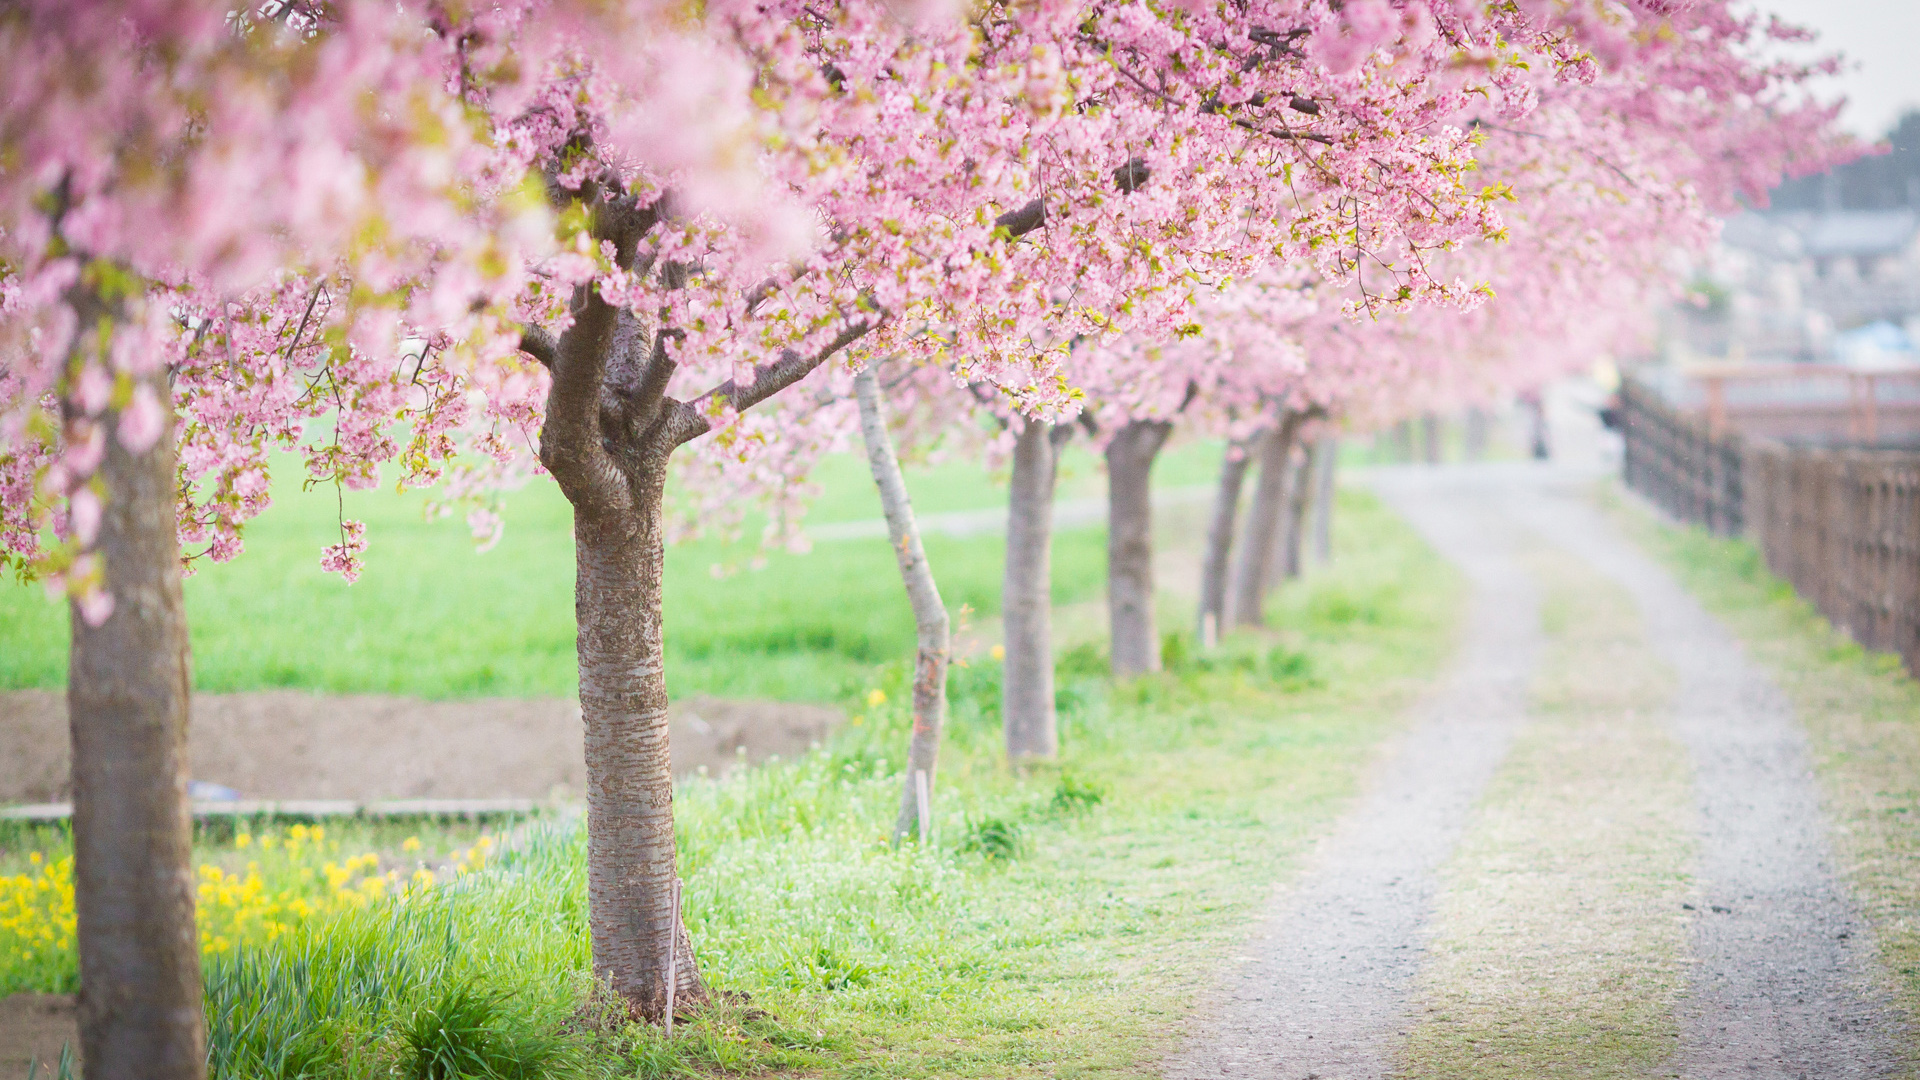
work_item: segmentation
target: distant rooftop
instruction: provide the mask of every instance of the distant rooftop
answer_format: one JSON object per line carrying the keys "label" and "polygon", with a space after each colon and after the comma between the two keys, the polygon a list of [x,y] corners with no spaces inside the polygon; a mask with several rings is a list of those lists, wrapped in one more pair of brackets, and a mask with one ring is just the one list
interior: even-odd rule
{"label": "distant rooftop", "polygon": [[1890,255],[1903,250],[1910,244],[1920,223],[1920,213],[1910,210],[1846,210],[1809,215],[1805,223],[1795,230],[1800,233],[1805,253],[1812,257]]}
{"label": "distant rooftop", "polygon": [[1909,209],[1878,210],[1789,211],[1764,214],[1742,213],[1727,221],[1723,237],[1728,244],[1774,258],[1793,259],[1801,256],[1819,258],[1893,255],[1908,249],[1920,232],[1920,210]]}
{"label": "distant rooftop", "polygon": [[1787,181],[1771,193],[1768,214],[1855,210],[1920,209],[1920,112],[1910,112],[1887,136],[1884,152],[1865,156],[1828,172]]}

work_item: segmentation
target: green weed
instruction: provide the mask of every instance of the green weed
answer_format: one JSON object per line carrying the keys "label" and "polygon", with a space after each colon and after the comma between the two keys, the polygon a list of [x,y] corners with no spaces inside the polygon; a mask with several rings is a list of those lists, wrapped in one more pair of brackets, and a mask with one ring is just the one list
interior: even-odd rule
{"label": "green weed", "polygon": [[1110,792],[1110,786],[1096,779],[1071,771],[1063,771],[1057,781],[1052,795],[1051,806],[1056,811],[1071,813],[1089,809],[1105,802]]}
{"label": "green weed", "polygon": [[998,817],[988,816],[968,821],[958,849],[962,854],[976,854],[990,861],[1007,861],[1019,856],[1022,846],[1022,831],[1017,823]]}

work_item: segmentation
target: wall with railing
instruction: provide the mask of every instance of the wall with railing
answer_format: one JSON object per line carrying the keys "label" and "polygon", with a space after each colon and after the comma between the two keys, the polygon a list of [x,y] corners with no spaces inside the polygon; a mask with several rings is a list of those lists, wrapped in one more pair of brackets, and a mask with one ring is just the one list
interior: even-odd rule
{"label": "wall with railing", "polygon": [[[1815,443],[1743,431],[1725,416],[1677,406],[1645,382],[1629,378],[1621,387],[1624,481],[1675,518],[1724,535],[1746,535],[1760,548],[1770,569],[1865,648],[1898,653],[1911,671],[1920,676],[1920,451]],[[1827,441],[1823,432],[1808,437]]]}

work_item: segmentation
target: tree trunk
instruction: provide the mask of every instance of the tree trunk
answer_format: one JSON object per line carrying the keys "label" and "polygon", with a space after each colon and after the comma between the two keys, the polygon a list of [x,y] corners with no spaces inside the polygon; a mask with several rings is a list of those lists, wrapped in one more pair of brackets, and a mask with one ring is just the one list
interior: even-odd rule
{"label": "tree trunk", "polygon": [[911,834],[925,839],[932,823],[920,821],[917,776],[924,773],[930,806],[946,703],[946,678],[949,659],[950,620],[925,554],[904,480],[887,427],[876,376],[870,365],[854,378],[862,431],[871,472],[879,492],[890,537],[916,623],[918,645],[914,681],[914,718],[901,804],[893,833],[896,845]]}
{"label": "tree trunk", "polygon": [[1025,418],[1016,439],[1010,489],[1002,611],[1005,655],[1003,673],[1003,725],[1009,764],[1054,757],[1058,750],[1050,633],[1050,551],[1053,495],[1058,465],[1058,450],[1072,430]]}
{"label": "tree trunk", "polygon": [[[730,379],[687,401],[667,395],[678,367],[670,352],[678,334],[670,327],[646,327],[632,312],[609,305],[593,285],[581,285],[571,298],[571,321],[557,336],[538,326],[525,327],[519,346],[552,373],[540,434],[539,457],[575,511],[577,648],[588,788],[588,918],[595,976],[622,996],[633,1016],[656,1022],[708,998],[680,915],[662,640],[663,498],[667,465],[675,448],[712,431],[713,418],[731,409],[744,411],[801,380],[878,324],[873,318],[857,318],[811,354],[784,349],[776,360],[754,364],[750,379]],[[634,270],[641,240],[664,219],[665,200],[647,202],[593,179],[569,189],[550,176],[549,195],[557,207],[586,209],[593,237],[622,270]]]}
{"label": "tree trunk", "polygon": [[1312,456],[1310,451],[1306,453],[1296,453],[1289,465],[1288,490],[1280,559],[1281,569],[1285,579],[1299,578],[1303,571],[1303,556],[1304,538],[1313,486]]}
{"label": "tree trunk", "polygon": [[1262,431],[1230,444],[1225,454],[1210,518],[1202,569],[1201,595],[1197,630],[1202,647],[1213,648],[1225,627],[1230,560],[1238,505],[1246,474],[1266,433]]}
{"label": "tree trunk", "polygon": [[1134,420],[1117,430],[1106,449],[1109,484],[1108,549],[1111,671],[1117,676],[1133,676],[1161,669],[1161,659],[1155,623],[1150,475],[1153,462],[1172,431],[1170,421]]}
{"label": "tree trunk", "polygon": [[1530,431],[1531,455],[1538,460],[1547,460],[1551,455],[1550,430],[1547,418],[1544,391],[1531,391],[1521,395],[1520,400],[1526,413]]}
{"label": "tree trunk", "polygon": [[[576,305],[576,319],[557,344],[540,448],[541,459],[574,508],[577,650],[587,781],[589,932],[595,976],[623,997],[633,1015],[656,1023],[666,1017],[668,974],[674,975],[674,1010],[699,1004],[707,995],[675,906],[677,873],[663,652],[661,590],[664,552],[663,499],[668,460],[678,437],[664,425],[674,415],[644,389],[625,391],[623,384],[645,360],[644,331],[631,316],[588,294]],[[649,413],[622,417],[616,409],[651,405]]]}
{"label": "tree trunk", "polygon": [[664,557],[663,500],[666,460],[664,455],[632,471],[635,500],[623,507],[575,503],[577,652],[587,771],[589,921],[595,973],[650,1020],[664,1017],[668,966],[675,970],[675,1007],[697,1004],[706,993],[684,932],[675,943],[681,954],[670,962],[668,951],[677,920],[672,901],[677,871],[663,650],[661,590]]}
{"label": "tree trunk", "polygon": [[[80,1056],[86,1076],[200,1080],[205,1074],[205,1035],[199,947],[195,923],[186,748],[189,695],[189,647],[180,585],[173,416],[165,376],[151,376],[148,385],[167,405],[164,434],[148,451],[133,454],[110,435],[98,476],[104,484],[104,510],[94,550],[104,562],[104,588],[114,607],[98,626],[90,625],[76,603],[72,611],[69,699],[72,744],[74,895],[78,939]],[[102,420],[110,433],[117,427],[117,415]]]}
{"label": "tree trunk", "polygon": [[1478,405],[1467,410],[1463,440],[1465,458],[1472,463],[1485,459],[1488,440],[1488,417],[1486,411]]}
{"label": "tree trunk", "polygon": [[1335,487],[1335,473],[1339,449],[1337,437],[1324,436],[1313,444],[1314,481],[1312,537],[1315,562],[1323,565],[1331,562],[1331,522],[1334,509]]}
{"label": "tree trunk", "polygon": [[1443,430],[1441,417],[1437,413],[1427,412],[1422,415],[1421,422],[1423,450],[1423,461],[1430,465],[1437,465],[1442,463],[1443,452],[1442,441]]}
{"label": "tree trunk", "polygon": [[1265,594],[1272,580],[1277,544],[1286,508],[1289,465],[1299,426],[1305,419],[1303,413],[1288,411],[1274,430],[1261,442],[1259,476],[1240,546],[1240,555],[1235,566],[1232,617],[1237,625],[1264,626],[1263,603]]}

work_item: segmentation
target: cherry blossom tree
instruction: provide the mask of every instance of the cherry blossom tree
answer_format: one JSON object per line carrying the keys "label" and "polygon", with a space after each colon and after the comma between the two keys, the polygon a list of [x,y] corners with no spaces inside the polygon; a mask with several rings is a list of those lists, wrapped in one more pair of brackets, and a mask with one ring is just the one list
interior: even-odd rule
{"label": "cherry blossom tree", "polygon": [[[1598,81],[1595,49],[1715,104],[1772,84],[1716,51],[1755,32],[1716,5],[1598,22],[1583,9],[1413,2],[1273,0],[1231,4],[985,3],[961,13],[862,0],[671,5],[518,0],[490,6],[265,4],[230,16],[178,0],[37,1],[0,12],[0,272],[7,366],[0,370],[0,525],[9,559],[72,598],[76,761],[97,751],[80,730],[138,730],[139,835],[171,838],[125,865],[168,868],[118,940],[92,912],[118,879],[82,882],[82,936],[152,968],[81,965],[90,1003],[163,969],[172,988],[138,1024],[115,1026],[102,1004],[87,1004],[85,1054],[108,1072],[144,1044],[185,1076],[199,1037],[179,1008],[195,985],[179,764],[187,690],[176,563],[238,556],[246,522],[267,505],[269,452],[295,449],[312,481],[346,487],[441,484],[482,534],[500,527],[494,492],[534,471],[550,474],[574,507],[581,705],[587,732],[590,920],[595,972],[650,1020],[705,994],[676,904],[660,597],[670,472],[696,482],[689,508],[708,525],[745,493],[771,497],[776,538],[794,516],[780,493],[853,429],[851,381],[865,357],[894,356],[984,396],[1011,423],[1016,487],[1032,510],[1020,595],[1042,582],[1056,432],[1081,408],[1103,341],[1191,335],[1197,295],[1278,267],[1329,282],[1349,315],[1478,302],[1473,276],[1444,269],[1446,251],[1504,233],[1500,200],[1471,181],[1483,133],[1464,121],[1487,101],[1504,124],[1526,117],[1542,90]],[[1817,129],[1803,113],[1767,119],[1716,104],[1730,128],[1720,154]],[[75,765],[81,862],[114,843],[89,767]],[[371,543],[362,524],[345,520],[321,562],[352,581]],[[1679,107],[1610,82],[1624,150],[1638,121]],[[1051,692],[1021,753],[1052,753]],[[1044,634],[1018,661],[1051,678]],[[1722,180],[1753,179],[1767,166],[1720,164]],[[159,508],[170,480],[177,499],[176,539]],[[1649,188],[1691,178],[1678,167],[1645,175]]]}

